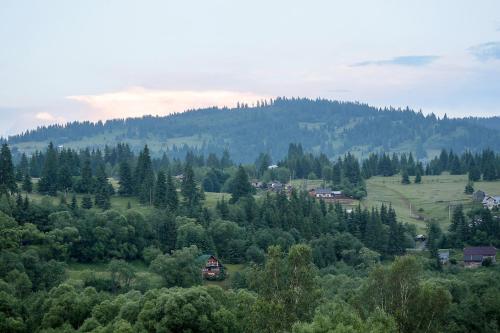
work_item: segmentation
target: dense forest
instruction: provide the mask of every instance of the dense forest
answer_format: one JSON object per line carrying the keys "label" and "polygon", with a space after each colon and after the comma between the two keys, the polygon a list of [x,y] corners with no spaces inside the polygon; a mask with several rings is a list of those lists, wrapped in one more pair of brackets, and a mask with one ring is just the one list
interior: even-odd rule
{"label": "dense forest", "polygon": [[76,122],[39,128],[22,134],[9,137],[8,141],[15,152],[32,152],[39,143],[47,144],[50,140],[57,146],[62,145],[75,148],[103,148],[103,142],[113,145],[119,142],[128,142],[134,152],[141,150],[145,143],[149,145],[153,156],[160,156],[165,153],[172,157],[183,158],[188,151],[206,155],[210,153],[222,154],[227,149],[236,162],[250,163],[262,152],[267,152],[275,161],[285,157],[290,142],[300,142],[305,150],[324,154],[330,158],[341,156],[350,151],[358,156],[367,155],[371,152],[413,152],[416,158],[433,157],[435,151],[444,148],[460,153],[466,150],[476,151],[487,148],[500,151],[500,134],[498,130],[498,118],[475,118],[451,119],[445,116],[441,119],[432,114],[428,115],[408,109],[374,108],[365,104],[322,100],[276,98],[270,101],[263,101],[254,106],[242,104],[235,108],[213,108],[194,110],[164,117],[148,116],[140,118],[111,120],[104,122]]}
{"label": "dense forest", "polygon": [[[269,169],[270,157],[262,152],[252,165],[235,165],[229,152],[204,156],[189,152],[183,160],[168,156],[152,157],[146,145],[137,155],[126,143],[100,150],[60,149],[51,144],[43,151],[14,160],[9,146],[3,144],[0,154],[0,332],[463,332],[498,332],[500,320],[500,271],[497,264],[467,271],[453,259],[443,267],[438,258],[438,248],[460,249],[467,245],[500,245],[500,219],[497,211],[478,208],[465,213],[461,207],[456,207],[449,230],[441,230],[436,222],[428,222],[426,250],[415,251],[416,226],[400,223],[393,208],[384,204],[370,209],[360,207],[348,211],[340,205],[318,200],[299,189],[255,196],[249,178],[268,179],[298,175],[324,179],[325,183],[362,193],[365,178],[385,173],[390,160],[391,172],[432,174],[452,170],[473,174],[476,167],[480,178],[487,178],[495,170],[495,180],[499,177],[499,156],[490,151],[458,154],[445,150],[425,167],[410,153],[388,156],[380,153],[360,162],[349,153],[332,162],[325,156],[305,152],[301,145],[290,144],[286,155],[275,168]],[[204,254],[215,254],[226,264],[241,264],[244,268],[233,275],[228,289],[202,283],[200,258]],[[88,271],[76,277],[68,275],[67,267],[74,264],[104,265],[109,275]],[[213,207],[205,205],[205,188],[212,186],[230,193]],[[111,209],[111,198],[138,198],[142,209],[129,203],[125,209]],[[137,272],[137,262],[160,279]],[[49,195],[39,201],[32,199],[31,191]],[[112,185],[109,176],[117,177],[119,183]]]}

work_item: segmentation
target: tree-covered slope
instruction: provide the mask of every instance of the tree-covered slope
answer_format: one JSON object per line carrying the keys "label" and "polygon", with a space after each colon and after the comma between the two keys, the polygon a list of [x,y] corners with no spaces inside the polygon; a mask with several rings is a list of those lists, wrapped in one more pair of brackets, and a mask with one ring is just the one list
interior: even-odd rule
{"label": "tree-covered slope", "polygon": [[253,161],[260,152],[268,151],[276,160],[284,156],[290,142],[300,142],[307,151],[321,151],[333,158],[348,151],[363,155],[375,151],[413,151],[420,158],[435,154],[441,148],[452,149],[457,152],[469,149],[476,150],[488,147],[500,151],[500,132],[496,126],[488,126],[488,119],[439,119],[432,114],[425,116],[421,113],[406,109],[378,109],[365,104],[324,100],[278,98],[271,102],[259,103],[256,107],[214,108],[195,110],[163,117],[150,116],[94,123],[80,122],[44,127],[9,138],[9,143],[23,152],[43,148],[51,140],[57,145],[63,145],[75,148],[111,145],[117,142],[128,142],[133,149],[140,149],[147,142],[154,155],[163,152],[182,155],[188,150],[219,153],[226,148],[236,161]]}

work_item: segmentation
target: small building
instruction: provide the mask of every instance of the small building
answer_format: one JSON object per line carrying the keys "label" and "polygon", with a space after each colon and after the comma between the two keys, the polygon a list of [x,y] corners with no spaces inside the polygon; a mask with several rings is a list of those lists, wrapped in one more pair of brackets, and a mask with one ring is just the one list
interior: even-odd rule
{"label": "small building", "polygon": [[221,262],[213,255],[204,255],[199,258],[199,260],[205,263],[201,271],[203,279],[214,280],[223,280],[225,277],[225,269]]}
{"label": "small building", "polygon": [[426,236],[422,234],[418,234],[420,235],[416,235],[415,240],[416,241],[420,241],[422,242],[426,240]]}
{"label": "small building", "polygon": [[438,252],[438,256],[441,264],[445,264],[449,262],[449,259],[450,253],[449,249],[439,249]]}
{"label": "small building", "polygon": [[482,203],[486,195],[486,193],[485,192],[481,190],[477,190],[472,194],[472,198],[474,202],[477,202]]}
{"label": "small building", "polygon": [[251,184],[254,188],[259,189],[261,189],[265,187],[265,183],[262,182],[258,180],[254,179],[251,182]]}
{"label": "small building", "polygon": [[269,165],[268,168],[270,170],[278,168],[278,165],[274,164],[273,165]]}
{"label": "small building", "polygon": [[500,207],[500,196],[485,196],[482,202],[483,206],[486,208],[490,209],[490,210],[497,207]]}
{"label": "small building", "polygon": [[327,199],[344,198],[342,191],[333,191],[332,189],[328,188],[315,188],[317,189],[312,189],[309,191],[309,195],[316,198],[321,199]]}
{"label": "small building", "polygon": [[492,246],[485,246],[481,247],[468,247],[464,248],[464,267],[476,267],[481,266],[485,259],[490,258],[492,263],[496,262],[496,248]]}

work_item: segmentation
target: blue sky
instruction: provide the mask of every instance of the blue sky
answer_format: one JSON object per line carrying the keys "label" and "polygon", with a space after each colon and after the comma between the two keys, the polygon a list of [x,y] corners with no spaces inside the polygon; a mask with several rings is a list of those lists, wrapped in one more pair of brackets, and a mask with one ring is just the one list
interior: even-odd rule
{"label": "blue sky", "polygon": [[408,106],[428,112],[453,116],[476,115],[481,116],[500,115],[500,1],[436,1],[432,0],[398,1],[197,1],[69,1],[61,0],[43,1],[3,0],[0,5],[0,135],[12,134],[38,125],[75,120],[94,120],[148,114],[166,114],[187,108],[212,105],[233,105],[239,100],[248,102],[278,96],[300,96],[362,101],[378,106]]}

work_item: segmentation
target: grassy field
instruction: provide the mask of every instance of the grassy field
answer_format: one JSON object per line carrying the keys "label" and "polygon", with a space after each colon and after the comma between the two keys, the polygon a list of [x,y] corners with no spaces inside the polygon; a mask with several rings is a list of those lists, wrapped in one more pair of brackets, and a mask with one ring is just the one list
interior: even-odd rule
{"label": "grassy field", "polygon": [[[425,228],[426,220],[433,219],[439,223],[442,228],[446,228],[449,223],[449,214],[454,206],[461,204],[467,209],[472,207],[473,203],[470,195],[464,194],[464,188],[467,183],[467,175],[455,175],[423,176],[421,184],[415,184],[405,185],[401,184],[401,177],[398,175],[393,177],[373,177],[367,181],[367,186],[368,196],[361,202],[363,206],[367,207],[378,206],[383,203],[390,204],[394,207],[399,219],[404,222],[414,223],[421,231]],[[476,182],[474,186],[476,190],[480,189],[490,194],[500,194],[500,181],[495,182]]]}
{"label": "grassy field", "polygon": [[224,289],[228,289],[231,287],[232,281],[234,277],[234,273],[241,271],[244,267],[244,265],[240,264],[224,264],[224,266],[228,275],[225,280],[221,281],[210,281],[204,280],[203,283],[205,285],[215,285],[220,287]]}

